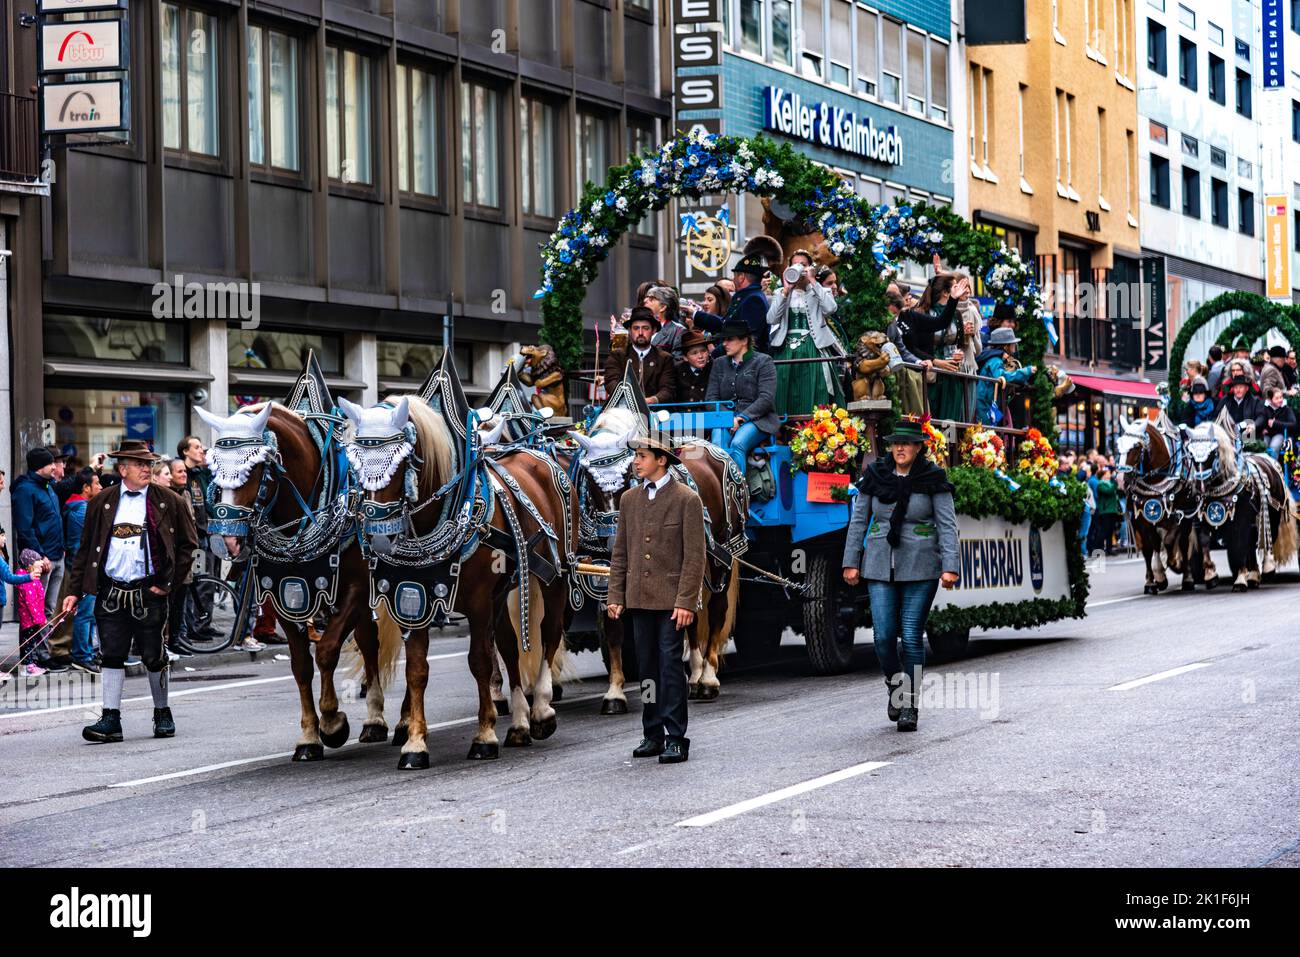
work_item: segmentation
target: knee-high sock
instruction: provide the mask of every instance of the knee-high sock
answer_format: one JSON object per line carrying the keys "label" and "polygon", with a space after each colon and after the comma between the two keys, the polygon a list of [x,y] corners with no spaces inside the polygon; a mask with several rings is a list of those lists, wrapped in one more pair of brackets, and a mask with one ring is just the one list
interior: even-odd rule
{"label": "knee-high sock", "polygon": [[103,705],[104,709],[120,710],[125,673],[125,669],[104,667],[102,671],[103,689]]}
{"label": "knee-high sock", "polygon": [[165,667],[156,672],[150,671],[148,675],[153,702],[155,708],[168,707],[168,668]]}

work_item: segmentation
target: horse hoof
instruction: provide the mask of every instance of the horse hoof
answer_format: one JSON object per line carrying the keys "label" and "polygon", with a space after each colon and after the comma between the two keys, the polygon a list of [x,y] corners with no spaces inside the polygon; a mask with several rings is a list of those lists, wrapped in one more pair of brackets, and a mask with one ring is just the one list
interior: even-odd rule
{"label": "horse hoof", "polygon": [[612,698],[607,698],[602,701],[600,712],[601,715],[622,715],[628,713],[628,707],[626,701],[622,699]]}
{"label": "horse hoof", "polygon": [[556,716],[551,716],[540,721],[530,721],[530,732],[533,738],[540,740],[545,740],[554,734],[557,729],[558,724]]}
{"label": "horse hoof", "polygon": [[369,725],[364,725],[362,731],[359,736],[359,743],[381,743],[387,740],[388,734],[388,730],[386,726],[382,725],[371,724]]}
{"label": "horse hoof", "polygon": [[1247,588],[1244,584],[1234,583],[1231,588],[1232,593],[1243,593],[1247,591]]}
{"label": "horse hoof", "polygon": [[699,700],[704,701],[712,701],[717,699],[720,693],[720,686],[705,686],[701,685],[699,692]]}
{"label": "horse hoof", "polygon": [[400,725],[394,729],[391,745],[401,747],[408,741],[408,729],[406,725]]}
{"label": "horse hoof", "polygon": [[522,728],[512,727],[508,729],[505,739],[504,744],[507,748],[531,746],[532,740],[528,731]]}
{"label": "horse hoof", "polygon": [[1161,581],[1156,581],[1156,587],[1158,592],[1162,592],[1168,589],[1169,585],[1168,579]]}
{"label": "horse hoof", "polygon": [[350,730],[346,715],[342,715],[343,721],[337,730],[331,733],[320,731],[320,737],[323,744],[328,747],[334,749],[339,748],[346,744],[350,734]]}
{"label": "horse hoof", "polygon": [[1204,584],[1207,590],[1213,590],[1218,587],[1219,583],[1217,579],[1210,579],[1205,581]]}
{"label": "horse hoof", "polygon": [[552,693],[552,702],[558,702],[562,700],[564,695],[563,686],[557,683],[553,684]]}
{"label": "horse hoof", "polygon": [[1154,595],[1158,594],[1158,590],[1156,586],[1152,584],[1144,586],[1144,594],[1149,595]]}
{"label": "horse hoof", "polygon": [[1260,582],[1257,580],[1248,580],[1247,585],[1248,590],[1257,590],[1260,586]]}
{"label": "horse hoof", "polygon": [[1189,580],[1181,583],[1181,591],[1186,592],[1193,592],[1195,589],[1195,583]]}
{"label": "horse hoof", "polygon": [[322,745],[318,744],[304,744],[296,747],[292,759],[293,762],[310,762],[323,760],[324,756],[324,749]]}
{"label": "horse hoof", "polygon": [[701,696],[701,689],[699,685],[693,684],[694,685],[689,685],[688,700],[698,700]]}
{"label": "horse hoof", "polygon": [[470,760],[493,760],[499,758],[499,746],[495,743],[485,743],[473,742],[466,758]]}
{"label": "horse hoof", "polygon": [[430,761],[428,752],[403,752],[399,757],[398,770],[423,770],[428,769],[430,765]]}

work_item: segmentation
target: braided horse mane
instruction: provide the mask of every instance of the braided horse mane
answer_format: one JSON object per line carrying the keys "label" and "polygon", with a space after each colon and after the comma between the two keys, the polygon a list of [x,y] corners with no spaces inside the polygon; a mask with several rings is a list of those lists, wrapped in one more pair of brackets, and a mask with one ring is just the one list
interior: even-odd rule
{"label": "braided horse mane", "polygon": [[420,397],[393,395],[384,399],[386,403],[395,404],[403,398],[407,399],[409,420],[414,424],[419,444],[419,454],[426,463],[431,463],[436,467],[419,469],[419,491],[422,497],[431,495],[452,476],[454,468],[454,454],[451,433],[442,416]]}

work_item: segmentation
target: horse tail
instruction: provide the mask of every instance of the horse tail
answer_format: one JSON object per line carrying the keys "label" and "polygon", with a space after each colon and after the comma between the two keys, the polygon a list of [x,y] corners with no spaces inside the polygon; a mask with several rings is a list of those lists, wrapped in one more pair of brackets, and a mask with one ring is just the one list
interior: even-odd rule
{"label": "horse tail", "polygon": [[389,687],[395,676],[399,659],[403,650],[402,629],[384,605],[380,608],[378,620],[379,655],[378,663],[379,677],[382,689]]}
{"label": "horse tail", "polygon": [[1273,545],[1273,559],[1280,567],[1287,564],[1297,555],[1297,521],[1290,495],[1284,482],[1282,492],[1282,513],[1280,517],[1278,533]]}
{"label": "horse tail", "polygon": [[726,610],[718,652],[719,671],[721,668],[724,657],[722,651],[731,635],[735,624],[740,591],[740,567],[737,561],[733,560],[726,594],[727,598]]}
{"label": "horse tail", "polygon": [[541,623],[544,612],[544,601],[540,584],[535,577],[529,575],[529,594],[528,598],[529,618],[529,649],[525,651],[519,604],[518,588],[511,590],[506,599],[508,611],[516,638],[519,661],[518,665],[520,678],[525,694],[531,691],[538,676],[544,659],[541,634]]}
{"label": "horse tail", "polygon": [[567,644],[566,640],[562,640],[552,660],[551,665],[552,680],[554,684],[561,685],[580,680],[580,674],[567,652]]}

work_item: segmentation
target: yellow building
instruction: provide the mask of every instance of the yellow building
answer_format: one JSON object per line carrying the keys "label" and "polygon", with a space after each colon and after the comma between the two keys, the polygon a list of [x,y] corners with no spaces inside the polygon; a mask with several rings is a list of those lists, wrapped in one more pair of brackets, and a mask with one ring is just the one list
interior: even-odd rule
{"label": "yellow building", "polygon": [[1036,259],[1040,281],[1059,336],[1053,361],[1083,377],[1074,408],[1062,411],[1063,440],[1080,447],[1094,444],[1110,431],[1107,420],[1125,411],[1145,389],[1126,382],[1109,389],[1105,377],[1134,378],[1142,366],[1137,130],[1135,0],[1042,0],[1026,3],[1026,42],[967,46],[969,200],[972,222],[999,235],[1026,258]]}

